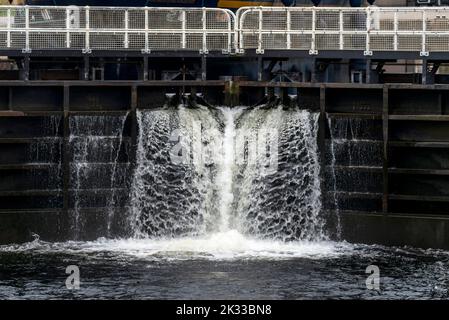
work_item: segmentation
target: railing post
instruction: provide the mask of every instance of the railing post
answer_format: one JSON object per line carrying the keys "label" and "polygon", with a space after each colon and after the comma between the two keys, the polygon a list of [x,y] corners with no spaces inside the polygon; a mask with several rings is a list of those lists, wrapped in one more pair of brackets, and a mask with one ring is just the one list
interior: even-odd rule
{"label": "railing post", "polygon": [[371,11],[369,7],[367,7],[366,10],[366,44],[364,54],[366,56],[370,56],[372,55],[372,51],[370,49],[370,41],[371,23]]}
{"label": "railing post", "polygon": [[66,48],[70,48],[70,15],[70,9],[68,8],[66,8],[66,41]]}
{"label": "railing post", "polygon": [[7,48],[10,48],[11,46],[11,10],[12,9],[8,8],[7,13],[7,30],[8,28],[7,35]]}
{"label": "railing post", "polygon": [[85,8],[85,18],[86,22],[85,29],[85,49],[83,49],[83,53],[89,53],[91,52],[90,45],[90,9],[87,5]]}
{"label": "railing post", "polygon": [[262,54],[264,53],[264,49],[262,47],[263,37],[262,37],[263,19],[263,14],[262,7],[260,7],[258,8],[259,12],[258,31],[258,47],[256,51],[257,54]]}
{"label": "railing post", "polygon": [[181,45],[182,49],[185,49],[186,47],[186,13],[185,9],[180,9],[183,10],[181,15],[182,19],[182,36]]}
{"label": "railing post", "polygon": [[25,43],[25,47],[22,51],[26,53],[29,53],[30,51],[30,26],[29,7],[27,6],[25,6],[25,32],[26,36]]}
{"label": "railing post", "polygon": [[343,16],[343,11],[341,8],[339,11],[339,49],[342,50],[344,49],[344,40],[343,33],[344,29]]}
{"label": "railing post", "polygon": [[398,20],[397,9],[394,13],[394,41],[393,45],[394,47],[394,51],[397,51],[398,49]]}
{"label": "railing post", "polygon": [[316,10],[314,6],[312,9],[312,22],[311,45],[311,49],[309,50],[309,54],[311,55],[315,55],[318,53],[316,49]]}
{"label": "railing post", "polygon": [[286,45],[288,50],[292,49],[291,48],[291,16],[291,12],[287,7],[286,9],[287,17],[286,21],[287,25],[286,24],[287,32],[287,38]]}
{"label": "railing post", "polygon": [[205,54],[209,53],[208,52],[207,45],[207,38],[206,40],[207,32],[207,23],[206,18],[207,20],[207,14],[206,10],[207,10],[204,6],[202,9],[202,50],[200,50],[200,53]]}
{"label": "railing post", "polygon": [[129,26],[129,13],[128,9],[125,9],[125,26],[124,43],[124,48],[127,49],[129,48],[129,36],[128,32]]}
{"label": "railing post", "polygon": [[429,53],[426,49],[426,14],[426,10],[422,10],[422,48],[420,54],[420,56],[428,56],[429,54]]}
{"label": "railing post", "polygon": [[150,53],[149,42],[149,11],[147,7],[145,7],[145,28],[145,48],[141,51],[144,53]]}

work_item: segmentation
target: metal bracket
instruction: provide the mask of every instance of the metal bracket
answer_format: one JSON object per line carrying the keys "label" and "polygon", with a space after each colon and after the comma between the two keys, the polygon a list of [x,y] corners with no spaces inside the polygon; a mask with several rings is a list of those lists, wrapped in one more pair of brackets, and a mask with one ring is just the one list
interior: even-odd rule
{"label": "metal bracket", "polygon": [[83,48],[85,49],[82,49],[82,53],[85,54],[91,54],[92,53],[92,49],[88,48],[90,49]]}
{"label": "metal bracket", "polygon": [[207,49],[202,50],[204,49],[200,49],[199,52],[201,54],[208,54],[209,52],[209,50]]}
{"label": "metal bracket", "polygon": [[264,54],[264,49],[256,49],[256,54]]}
{"label": "metal bracket", "polygon": [[227,55],[230,54],[230,51],[226,49],[223,49],[222,52],[223,55]]}
{"label": "metal bracket", "polygon": [[318,55],[318,50],[314,50],[310,49],[309,51],[309,55]]}
{"label": "metal bracket", "polygon": [[245,52],[245,50],[243,49],[236,49],[235,52],[235,54],[244,54]]}
{"label": "metal bracket", "polygon": [[23,50],[22,48],[22,53],[31,53],[32,51],[32,49],[30,48],[24,48]]}
{"label": "metal bracket", "polygon": [[363,52],[364,56],[372,56],[373,55],[373,51],[369,50],[366,50]]}
{"label": "metal bracket", "polygon": [[420,56],[425,56],[425,57],[429,56],[429,52],[425,51],[421,51],[420,54]]}
{"label": "metal bracket", "polygon": [[151,53],[151,49],[142,49],[141,52],[143,54],[150,54]]}

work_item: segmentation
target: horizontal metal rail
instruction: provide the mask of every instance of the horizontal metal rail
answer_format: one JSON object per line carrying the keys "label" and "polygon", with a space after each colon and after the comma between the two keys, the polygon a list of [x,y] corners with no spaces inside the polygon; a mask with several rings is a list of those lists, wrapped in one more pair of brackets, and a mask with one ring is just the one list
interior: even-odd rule
{"label": "horizontal metal rail", "polygon": [[229,52],[235,48],[235,14],[229,10],[213,8],[143,8],[104,7],[50,6],[40,7],[32,6],[0,6],[0,49],[17,49],[27,52],[36,49],[56,49],[81,50],[87,53],[93,50],[137,50],[147,54],[153,50],[189,50],[204,53],[211,51]]}
{"label": "horizontal metal rail", "polygon": [[237,13],[237,19],[238,47],[242,53],[245,49],[255,49],[259,53],[263,53],[265,49],[276,50],[308,50],[311,55],[316,54],[321,50],[363,50],[365,55],[370,55],[375,51],[404,51],[419,52],[421,56],[426,56],[431,52],[449,52],[449,7],[421,7],[417,8],[397,7],[376,7],[372,6],[367,8],[305,7],[248,7],[240,8]]}

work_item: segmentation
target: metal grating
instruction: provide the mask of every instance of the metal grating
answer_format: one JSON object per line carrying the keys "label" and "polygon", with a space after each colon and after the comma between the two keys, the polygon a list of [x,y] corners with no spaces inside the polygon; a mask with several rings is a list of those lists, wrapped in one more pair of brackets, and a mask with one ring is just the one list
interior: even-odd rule
{"label": "metal grating", "polygon": [[197,50],[205,53],[210,50],[229,51],[235,48],[235,15],[229,10],[210,8],[115,8],[97,7],[93,8],[70,6],[66,7],[12,6],[1,6],[0,11],[0,48],[6,48],[17,49],[29,52],[34,49],[74,49],[88,52],[92,50],[130,50],[147,52],[151,50]]}
{"label": "metal grating", "polygon": [[237,13],[238,29],[238,46],[242,49],[255,49],[261,54],[265,49],[296,50],[309,50],[312,55],[321,50],[361,50],[368,55],[375,51],[416,51],[423,55],[428,55],[431,51],[449,52],[449,7],[421,7],[417,8],[399,7],[335,8],[298,7],[250,7],[239,9]]}

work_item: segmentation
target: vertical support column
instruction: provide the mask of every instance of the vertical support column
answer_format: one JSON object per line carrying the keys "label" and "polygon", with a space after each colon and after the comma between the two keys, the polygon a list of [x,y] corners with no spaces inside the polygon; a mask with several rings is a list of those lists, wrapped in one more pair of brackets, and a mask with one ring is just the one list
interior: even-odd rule
{"label": "vertical support column", "polygon": [[206,54],[202,54],[201,57],[201,79],[202,81],[206,81],[207,79],[207,63]]}
{"label": "vertical support column", "polygon": [[424,85],[428,83],[427,74],[428,76],[428,61],[427,59],[423,59],[422,62],[422,78],[421,83]]}
{"label": "vertical support column", "polygon": [[326,119],[326,88],[325,84],[320,85],[319,101],[320,113],[319,120],[318,125],[319,123],[318,134],[318,145],[320,168],[320,172],[321,190],[325,190],[325,179],[324,179],[326,167],[325,163],[326,133],[327,122]]}
{"label": "vertical support column", "polygon": [[149,59],[147,55],[144,55],[143,58],[143,71],[142,73],[143,81],[148,81],[149,79],[149,73],[148,69],[149,67],[148,65]]}
{"label": "vertical support column", "polygon": [[63,188],[63,210],[66,215],[68,215],[69,207],[69,203],[70,175],[70,125],[69,120],[70,98],[70,87],[64,84],[63,93],[63,133],[62,148],[63,152],[62,156]]}
{"label": "vertical support column", "polygon": [[389,112],[389,89],[387,85],[384,85],[383,90],[383,105],[382,120],[383,126],[382,124],[383,130],[383,189],[382,206],[382,210],[385,215],[388,211],[389,184],[388,183],[388,152],[389,130],[389,118],[388,120]]}
{"label": "vertical support column", "polygon": [[10,86],[8,88],[8,110],[13,110],[13,88],[14,87]]}
{"label": "vertical support column", "polygon": [[371,59],[366,59],[365,74],[365,81],[367,84],[371,83],[371,67],[372,63]]}
{"label": "vertical support column", "polygon": [[90,59],[88,55],[84,55],[83,60],[83,67],[82,80],[86,80],[85,81],[89,80],[90,68]]}
{"label": "vertical support column", "polygon": [[264,73],[263,66],[264,68],[263,60],[262,56],[258,56],[257,58],[258,70],[257,79],[258,81],[262,81],[263,79],[263,71]]}
{"label": "vertical support column", "polygon": [[317,82],[317,59],[315,58],[314,57],[312,63],[311,78],[311,82],[313,83]]}
{"label": "vertical support column", "polygon": [[23,66],[22,79],[25,81],[29,81],[30,71],[30,57],[28,54],[23,57]]}

